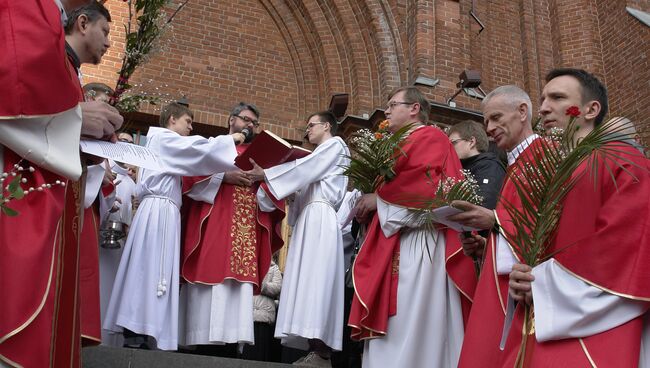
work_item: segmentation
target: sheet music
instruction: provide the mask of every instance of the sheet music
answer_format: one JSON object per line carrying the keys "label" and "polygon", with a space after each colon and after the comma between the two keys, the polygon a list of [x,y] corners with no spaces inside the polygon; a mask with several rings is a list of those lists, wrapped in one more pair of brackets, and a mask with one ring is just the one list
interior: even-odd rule
{"label": "sheet music", "polygon": [[116,161],[133,165],[147,169],[158,171],[164,171],[164,167],[158,156],[147,148],[139,145],[121,142],[113,143],[104,141],[92,140],[80,140],[80,147],[82,152]]}

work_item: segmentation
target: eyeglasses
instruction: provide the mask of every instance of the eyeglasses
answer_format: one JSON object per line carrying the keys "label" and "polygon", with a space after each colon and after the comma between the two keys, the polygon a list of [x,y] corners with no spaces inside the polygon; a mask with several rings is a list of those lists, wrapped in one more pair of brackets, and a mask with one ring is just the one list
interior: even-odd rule
{"label": "eyeglasses", "polygon": [[311,123],[310,123],[306,126],[305,131],[312,129],[313,127],[319,124],[326,124],[329,122],[313,122]]}
{"label": "eyeglasses", "polygon": [[460,138],[458,139],[450,140],[450,143],[455,146],[458,142],[462,141],[466,141],[466,139]]}
{"label": "eyeglasses", "polygon": [[255,119],[252,119],[246,116],[243,116],[235,115],[233,116],[241,119],[247,123],[252,123],[254,127],[259,127],[259,120]]}
{"label": "eyeglasses", "polygon": [[405,104],[403,105],[411,105],[416,103],[414,102],[406,102],[396,101],[392,101],[387,104],[387,106],[386,110],[390,109],[394,109],[397,105]]}

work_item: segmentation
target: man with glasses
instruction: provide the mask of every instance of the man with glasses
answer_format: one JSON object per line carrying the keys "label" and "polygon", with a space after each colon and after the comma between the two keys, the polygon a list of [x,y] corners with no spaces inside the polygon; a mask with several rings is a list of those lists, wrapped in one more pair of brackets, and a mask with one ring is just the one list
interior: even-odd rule
{"label": "man with glasses", "polygon": [[[186,217],[181,266],[181,275],[188,283],[182,287],[181,298],[186,306],[186,312],[181,314],[182,319],[180,333],[182,345],[214,345],[233,344],[226,347],[206,346],[198,347],[201,351],[210,354],[235,357],[238,343],[254,344],[253,294],[259,294],[263,279],[269,268],[272,254],[283,245],[279,225],[284,216],[284,203],[277,201],[272,212],[264,212],[259,209],[255,195],[257,188],[245,172],[237,169],[208,177],[184,178],[184,192],[186,199],[183,204]],[[241,102],[231,112],[228,120],[230,134],[239,133],[248,128],[247,140],[236,147],[239,155],[249,147],[247,143],[259,127],[260,112],[254,104]]]}
{"label": "man with glasses", "polygon": [[[0,0],[0,51],[0,84],[9,92],[0,101],[0,166],[5,173],[23,167],[21,174],[24,188],[34,187],[34,192],[19,201],[13,200],[7,205],[20,214],[13,217],[0,213],[0,296],[5,303],[0,324],[0,365],[40,366],[80,366],[78,298],[78,244],[76,240],[80,217],[77,208],[80,199],[82,168],[79,152],[79,136],[114,141],[114,130],[121,126],[123,119],[114,108],[100,102],[83,102],[81,87],[72,66],[66,61],[63,4],[68,11],[90,2],[86,0],[40,0],[18,1]],[[30,280],[29,288],[25,288],[24,280]],[[37,225],[39,231],[31,231]]]}
{"label": "man with glasses", "polygon": [[484,128],[480,123],[470,120],[466,120],[450,127],[448,132],[449,138],[459,158],[464,169],[469,170],[478,184],[481,196],[483,197],[483,207],[490,209],[495,209],[498,197],[505,175],[505,169],[494,153],[488,151],[489,143],[487,135]]}
{"label": "man with glasses", "polygon": [[386,116],[389,122],[388,130],[394,132],[406,126],[412,126],[403,148],[405,154],[399,156],[394,166],[396,176],[390,181],[386,182],[374,193],[366,193],[357,203],[357,220],[367,225],[367,235],[353,265],[355,292],[349,323],[353,330],[353,337],[366,340],[363,356],[363,367],[456,367],[463,338],[463,303],[469,303],[475,277],[470,260],[463,256],[456,232],[423,228],[416,214],[407,208],[419,206],[408,198],[432,198],[439,181],[460,176],[461,164],[447,136],[438,128],[426,125],[430,109],[429,101],[414,87],[403,87],[390,94]]}

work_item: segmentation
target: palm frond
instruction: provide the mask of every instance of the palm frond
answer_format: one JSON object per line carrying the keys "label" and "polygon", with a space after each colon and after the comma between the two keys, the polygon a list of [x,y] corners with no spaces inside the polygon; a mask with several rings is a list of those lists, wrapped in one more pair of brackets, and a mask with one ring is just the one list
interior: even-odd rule
{"label": "palm frond", "polygon": [[[519,204],[501,200],[512,221],[511,232],[506,231],[506,236],[517,256],[524,262],[532,267],[549,258],[547,249],[556,232],[562,210],[562,205],[566,196],[586,173],[594,180],[594,186],[598,181],[598,173],[603,164],[608,175],[616,182],[614,170],[619,169],[634,176],[623,164],[636,165],[633,161],[624,155],[623,142],[635,138],[627,127],[621,125],[622,119],[613,119],[595,128],[581,139],[577,139],[578,129],[575,118],[571,118],[569,124],[562,135],[551,137],[544,137],[542,142],[530,147],[533,159],[509,171],[508,178],[512,183],[518,196]],[[578,167],[585,162],[585,171],[577,172]]]}
{"label": "palm frond", "polygon": [[395,176],[394,167],[395,163],[400,156],[406,155],[402,147],[406,142],[406,138],[414,126],[410,123],[393,133],[381,132],[373,133],[368,130],[363,130],[353,135],[349,141],[349,145],[351,150],[349,165],[344,167],[344,174],[349,177],[354,187],[365,193],[373,193],[381,183],[385,181],[389,181]]}

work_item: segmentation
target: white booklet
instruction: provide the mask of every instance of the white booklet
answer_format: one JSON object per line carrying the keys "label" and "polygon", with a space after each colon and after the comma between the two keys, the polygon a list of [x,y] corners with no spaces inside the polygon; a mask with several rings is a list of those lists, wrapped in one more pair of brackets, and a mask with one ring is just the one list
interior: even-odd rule
{"label": "white booklet", "polygon": [[462,210],[449,206],[444,206],[435,209],[432,211],[435,216],[435,221],[448,227],[459,232],[473,231],[477,231],[481,229],[479,229],[462,225],[459,223],[448,220],[448,217],[463,212]]}
{"label": "white booklet", "polygon": [[156,171],[164,171],[164,166],[158,156],[152,151],[145,147],[133,144],[121,142],[113,143],[105,141],[93,140],[80,140],[80,148],[82,152],[124,163],[134,165],[139,167]]}

